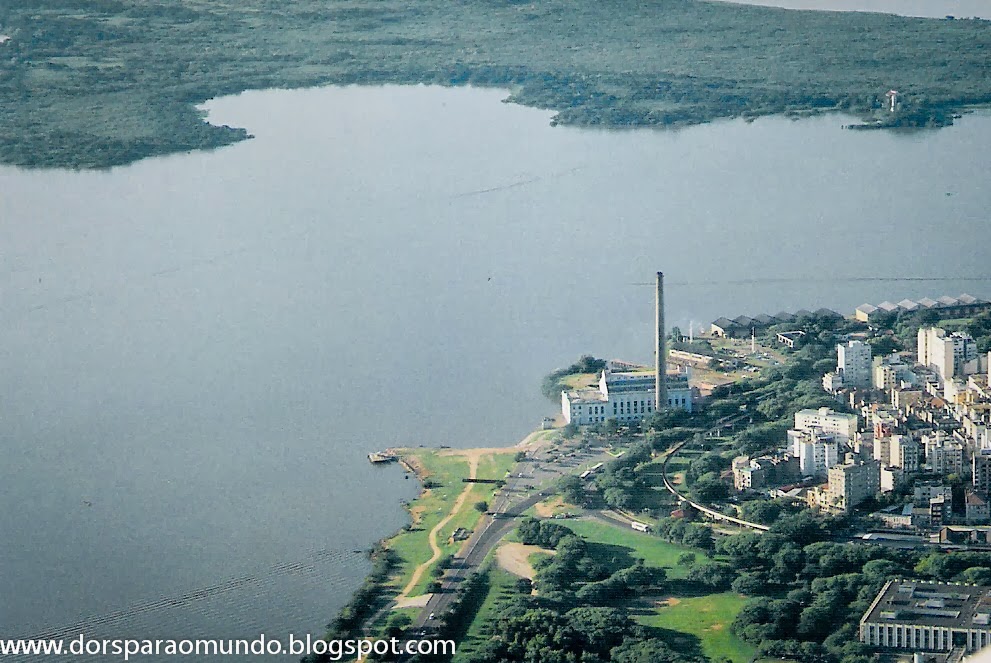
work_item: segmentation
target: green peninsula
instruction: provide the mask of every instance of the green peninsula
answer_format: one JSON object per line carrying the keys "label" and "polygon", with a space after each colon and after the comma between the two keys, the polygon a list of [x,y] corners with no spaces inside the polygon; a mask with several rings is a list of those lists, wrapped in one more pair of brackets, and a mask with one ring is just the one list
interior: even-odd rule
{"label": "green peninsula", "polygon": [[[195,106],[209,98],[250,89],[341,84],[417,84],[497,86],[510,89],[513,102],[555,110],[557,123],[616,127],[685,125],[732,117],[843,111],[864,116],[870,126],[942,126],[963,108],[991,103],[991,23],[986,21],[916,19],[877,14],[794,11],[691,0],[649,0],[645,2],[461,0],[296,0],[7,0],[0,5],[0,162],[33,167],[104,168],[151,156],[229,144],[249,137],[244,129],[208,126]],[[898,110],[889,112],[885,94],[898,89]]]}

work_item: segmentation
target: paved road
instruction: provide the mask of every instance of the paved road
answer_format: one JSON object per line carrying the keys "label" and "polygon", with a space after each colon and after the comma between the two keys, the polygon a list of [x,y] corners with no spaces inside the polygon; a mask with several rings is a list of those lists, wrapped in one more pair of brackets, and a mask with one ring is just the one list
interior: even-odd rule
{"label": "paved road", "polygon": [[499,517],[488,517],[485,523],[469,540],[466,554],[455,558],[451,568],[444,579],[442,591],[433,594],[414,622],[412,628],[417,630],[429,625],[431,615],[441,616],[449,607],[456,596],[457,587],[467,576],[476,571],[487,555],[499,541],[516,527],[518,516],[545,497],[538,492],[515,504],[507,511],[501,513]]}
{"label": "paved road", "polygon": [[511,471],[506,483],[498,492],[490,505],[490,515],[485,517],[465,545],[464,554],[455,557],[451,568],[443,578],[442,591],[433,594],[412,624],[411,634],[425,629],[430,632],[433,626],[432,614],[438,619],[450,607],[460,583],[478,568],[497,543],[516,527],[518,518],[527,510],[545,498],[545,490],[563,475],[576,473],[588,466],[614,459],[600,446],[587,450],[545,447],[529,454],[527,459],[516,464]]}

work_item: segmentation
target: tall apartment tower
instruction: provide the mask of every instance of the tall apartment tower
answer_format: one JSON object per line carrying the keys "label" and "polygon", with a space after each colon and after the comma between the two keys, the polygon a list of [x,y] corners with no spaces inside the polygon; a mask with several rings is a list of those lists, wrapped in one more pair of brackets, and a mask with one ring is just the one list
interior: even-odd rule
{"label": "tall apartment tower", "polygon": [[869,389],[872,385],[872,359],[871,346],[859,340],[852,340],[847,343],[837,345],[837,372],[843,376],[843,385]]}
{"label": "tall apartment tower", "polygon": [[666,349],[665,336],[664,311],[663,273],[657,271],[656,292],[656,316],[655,353],[656,373],[655,380],[656,404],[655,409],[659,410],[668,406],[666,375]]}

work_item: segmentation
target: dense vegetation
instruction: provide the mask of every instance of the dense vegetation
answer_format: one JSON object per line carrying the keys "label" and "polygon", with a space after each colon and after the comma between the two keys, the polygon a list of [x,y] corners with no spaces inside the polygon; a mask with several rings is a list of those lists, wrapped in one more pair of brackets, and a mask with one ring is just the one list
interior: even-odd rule
{"label": "dense vegetation", "polygon": [[607,364],[605,360],[595,358],[589,355],[583,355],[578,361],[567,367],[553,371],[542,379],[541,390],[542,394],[548,399],[556,402],[560,400],[562,391],[567,388],[563,381],[567,376],[601,372]]}
{"label": "dense vegetation", "polygon": [[975,340],[979,354],[991,351],[991,312],[986,311],[973,317],[956,320],[941,320],[937,311],[929,309],[913,312],[899,311],[877,316],[873,324],[882,329],[890,330],[892,335],[882,335],[872,340],[873,354],[877,356],[901,349],[913,350],[916,346],[917,332],[921,326],[936,326],[944,328],[948,331],[961,331],[969,333]]}
{"label": "dense vegetation", "polygon": [[656,630],[637,625],[627,611],[627,601],[640,594],[657,591],[664,587],[666,576],[664,569],[649,566],[627,554],[624,548],[590,543],[559,525],[528,520],[520,526],[518,533],[522,539],[556,549],[556,555],[542,559],[538,566],[536,582],[537,597],[524,590],[502,606],[495,621],[486,627],[491,639],[466,659],[472,663],[507,663],[521,661],[536,663],[686,663],[702,660],[697,651],[678,651],[677,646]]}
{"label": "dense vegetation", "polygon": [[[11,38],[0,46],[0,161],[28,166],[107,167],[158,154],[222,145],[246,138],[244,130],[206,126],[193,105],[216,96],[256,88],[343,84],[423,83],[506,87],[515,102],[557,110],[556,123],[611,126],[692,124],[723,117],[847,110],[893,125],[942,125],[964,106],[991,102],[991,73],[986,62],[991,33],[984,21],[915,19],[875,14],[801,12],[686,0],[654,0],[636,3],[551,0],[529,3],[504,0],[453,2],[390,0],[326,0],[213,2],[200,0],[7,0],[0,4],[0,31]],[[902,93],[899,113],[883,111],[884,94],[893,87]]]}

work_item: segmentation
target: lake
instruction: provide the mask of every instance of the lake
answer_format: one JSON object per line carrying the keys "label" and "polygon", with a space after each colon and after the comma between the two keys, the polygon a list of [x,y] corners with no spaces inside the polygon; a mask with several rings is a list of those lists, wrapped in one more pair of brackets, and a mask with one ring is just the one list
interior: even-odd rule
{"label": "lake", "polygon": [[0,170],[0,326],[2,483],[8,506],[0,515],[0,622],[8,634],[25,636],[50,631],[136,637],[249,637],[320,632],[369,568],[358,551],[406,522],[400,503],[416,491],[398,468],[371,468],[364,455],[392,445],[502,445],[515,443],[557,407],[538,395],[541,376],[583,354],[650,361],[654,271],[666,271],[668,324],[825,306],[848,314],[860,303],[966,292],[989,299],[988,155],[991,151],[991,115],[969,114],[949,129],[900,133],[846,131],[841,116],[720,122],[681,130],[598,131],[549,126],[552,113],[500,103],[505,91],[424,87],[354,87],[246,93],[208,103],[210,121],[246,127],[257,138],[222,150],[153,159],[105,172]]}

